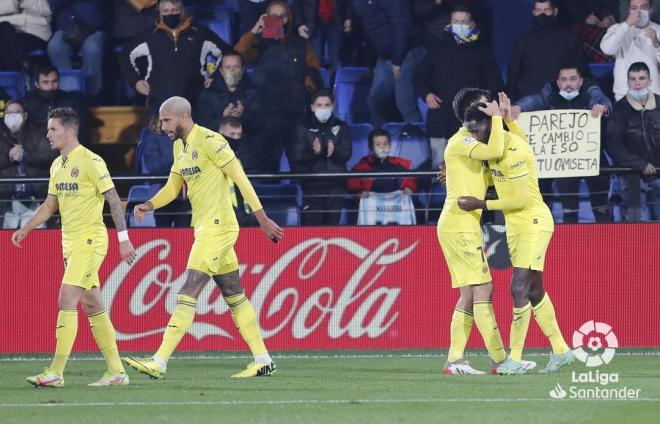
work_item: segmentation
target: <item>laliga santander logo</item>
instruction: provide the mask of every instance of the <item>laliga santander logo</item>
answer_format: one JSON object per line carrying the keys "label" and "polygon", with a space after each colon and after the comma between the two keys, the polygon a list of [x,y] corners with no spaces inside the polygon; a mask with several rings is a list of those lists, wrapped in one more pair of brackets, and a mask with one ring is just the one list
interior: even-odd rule
{"label": "laliga santander logo", "polygon": [[618,340],[610,325],[600,322],[594,322],[593,320],[585,323],[577,330],[573,334],[573,353],[577,359],[586,364],[587,367],[597,367],[611,362],[618,346]]}

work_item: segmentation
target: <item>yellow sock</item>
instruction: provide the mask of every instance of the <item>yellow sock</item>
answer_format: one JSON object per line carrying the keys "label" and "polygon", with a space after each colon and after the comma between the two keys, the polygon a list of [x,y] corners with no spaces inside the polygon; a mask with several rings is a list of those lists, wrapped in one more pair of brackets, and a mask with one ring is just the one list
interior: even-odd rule
{"label": "yellow sock", "polygon": [[160,347],[156,353],[157,356],[164,361],[167,362],[183,337],[192,324],[195,316],[197,299],[186,295],[179,294],[176,308],[168,323],[167,328],[163,336],[163,340]]}
{"label": "yellow sock", "polygon": [[556,319],[554,307],[547,293],[537,305],[532,307],[535,319],[542,331],[549,340],[554,354],[562,354],[568,352],[569,348],[564,339]]}
{"label": "yellow sock", "polygon": [[448,362],[453,362],[463,358],[464,350],[470,335],[474,320],[474,314],[456,308],[453,313],[450,329],[450,346],[448,356]]}
{"label": "yellow sock", "polygon": [[497,363],[504,361],[506,357],[502,340],[496,321],[492,302],[488,301],[475,301],[473,304],[474,320],[483,339],[486,347],[492,360]]}
{"label": "yellow sock", "polygon": [[106,311],[104,310],[88,317],[93,335],[98,346],[105,359],[109,371],[115,374],[125,373],[124,367],[121,362],[116,342],[116,334],[112,323]]}
{"label": "yellow sock", "polygon": [[233,320],[240,334],[249,347],[252,353],[255,358],[259,355],[267,354],[267,350],[263,341],[258,323],[256,318],[256,314],[251,304],[243,292],[239,294],[225,297],[224,298],[231,310]]}
{"label": "yellow sock", "polygon": [[78,320],[78,313],[77,309],[70,309],[66,310],[60,310],[58,314],[56,328],[56,348],[55,355],[50,367],[52,371],[61,376],[63,376],[65,366],[71,352],[77,334]]}
{"label": "yellow sock", "polygon": [[520,308],[513,308],[513,319],[510,332],[510,353],[509,357],[516,362],[521,362],[522,358],[522,354],[530,320],[531,318],[531,303],[528,302],[526,305]]}

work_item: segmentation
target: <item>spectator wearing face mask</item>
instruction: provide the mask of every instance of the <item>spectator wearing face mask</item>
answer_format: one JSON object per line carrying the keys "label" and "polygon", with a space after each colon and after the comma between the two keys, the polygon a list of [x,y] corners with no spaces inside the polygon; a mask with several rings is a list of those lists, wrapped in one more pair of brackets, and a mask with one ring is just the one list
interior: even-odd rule
{"label": "spectator wearing face mask", "polygon": [[145,96],[151,113],[157,113],[161,102],[173,96],[182,96],[194,104],[203,88],[211,83],[210,77],[216,70],[224,52],[231,50],[230,46],[205,27],[193,23],[193,17],[186,14],[182,0],[161,0],[158,7],[159,16],[154,30],[145,35],[137,37],[125,45],[120,56],[120,63],[123,76],[136,91]]}
{"label": "spectator wearing face mask", "polygon": [[212,84],[200,94],[194,113],[198,124],[206,128],[217,129],[223,117],[230,116],[238,118],[248,133],[254,133],[254,128],[260,118],[258,111],[253,110],[256,92],[256,88],[245,72],[245,65],[241,54],[233,50],[224,53],[218,71],[215,75]]}
{"label": "spectator wearing face mask", "polygon": [[[10,99],[6,106],[3,122],[0,126],[0,176],[7,177],[27,176],[32,177],[48,177],[50,165],[57,155],[51,148],[44,127],[36,125],[29,119],[22,102]],[[45,199],[48,184],[0,184],[0,220],[4,220],[1,228],[16,228],[32,216],[41,200]]]}
{"label": "spectator wearing face mask", "polygon": [[[603,92],[600,87],[589,79],[585,79],[575,63],[564,63],[557,70],[555,81],[548,82],[540,92],[519,99],[512,108],[511,115],[512,119],[517,119],[520,112],[526,112],[557,109],[583,109],[591,110],[592,117],[608,117],[613,109],[612,103]],[[608,201],[610,174],[601,174],[597,176],[584,178],[589,188],[591,204],[596,221],[600,223],[610,222],[610,217]],[[577,223],[578,219],[580,178],[559,178],[555,180],[560,202],[563,207],[563,223]],[[547,203],[551,201],[553,179],[541,179],[538,183]],[[601,143],[601,154],[600,163],[605,166],[608,162],[603,153],[604,143]]]}
{"label": "spectator wearing face mask", "polygon": [[448,36],[428,46],[428,52],[416,68],[412,78],[416,95],[424,99],[429,108],[427,120],[427,133],[430,138],[433,170],[444,162],[444,153],[448,137],[456,132],[461,125],[452,110],[452,100],[459,90],[465,87],[479,87],[495,93],[503,90],[504,86],[497,63],[495,61],[489,44],[482,42],[478,25],[474,22],[471,10],[462,4],[451,7],[450,23],[443,29]]}
{"label": "spectator wearing face mask", "polygon": [[40,68],[35,72],[34,83],[36,89],[28,93],[24,98],[25,109],[33,123],[46,131],[48,113],[52,109],[57,108],[70,107],[74,109],[78,115],[80,120],[80,127],[78,136],[82,145],[89,145],[90,139],[87,108],[84,97],[81,92],[64,91],[59,88],[59,72],[53,65],[47,65]]}
{"label": "spectator wearing face mask", "polygon": [[[310,109],[313,114],[304,125],[300,125],[296,131],[293,162],[292,166],[296,171],[314,173],[322,173],[343,172],[347,171],[346,164],[352,154],[352,141],[350,129],[344,121],[338,119],[334,114],[334,97],[332,93],[324,88],[313,93]],[[345,181],[337,179],[327,179],[310,177],[302,181],[304,207],[302,217],[303,225],[338,225],[345,192]]]}
{"label": "spectator wearing face mask", "polygon": [[574,33],[568,29],[559,27],[557,21],[559,10],[557,6],[557,0],[535,0],[532,12],[532,28],[527,32],[521,35],[514,43],[510,59],[507,78],[509,96],[515,101],[522,97],[538,92],[546,83],[554,78],[557,67],[566,62],[576,62],[581,69],[586,69],[586,62],[580,41]]}
{"label": "spectator wearing face mask", "polygon": [[601,42],[600,47],[605,54],[615,57],[614,74],[614,83],[613,92],[617,101],[625,96],[628,90],[627,77],[629,67],[636,62],[645,62],[650,69],[651,89],[655,94],[660,94],[660,76],[658,69],[660,58],[660,25],[650,21],[650,17],[654,12],[649,0],[630,0],[630,4],[625,21],[610,27]]}

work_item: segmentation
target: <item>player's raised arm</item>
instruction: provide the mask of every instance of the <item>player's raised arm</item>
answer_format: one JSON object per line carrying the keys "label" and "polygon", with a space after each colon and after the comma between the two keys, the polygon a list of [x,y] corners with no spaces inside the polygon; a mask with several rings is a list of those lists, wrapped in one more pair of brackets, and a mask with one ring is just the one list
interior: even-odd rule
{"label": "player's raised arm", "polygon": [[508,96],[503,91],[498,93],[499,106],[504,122],[505,122],[510,133],[517,135],[521,137],[526,141],[528,141],[527,135],[517,122],[512,112],[511,102]]}
{"label": "player's raised arm", "polygon": [[146,213],[165,206],[177,198],[184,182],[182,176],[174,172],[171,172],[166,183],[151,199],[144,203],[136,205],[134,208],[134,216],[138,222],[142,222]]}
{"label": "player's raised arm", "polygon": [[29,232],[38,226],[46,222],[59,208],[59,204],[56,196],[49,193],[45,200],[38,208],[35,213],[23,227],[13,233],[11,241],[15,246],[20,248],[22,240],[26,238]]}
{"label": "player's raised arm", "polygon": [[125,219],[125,214],[121,202],[121,200],[115,188],[111,188],[104,193],[105,200],[109,203],[112,218],[115,225],[120,246],[120,255],[128,264],[132,264],[136,257],[136,253],[129,239]]}
{"label": "player's raised arm", "polygon": [[501,158],[504,152],[504,131],[501,113],[496,102],[488,102],[484,107],[480,106],[479,110],[492,117],[490,135],[487,144],[481,143],[475,143],[469,153],[469,158],[480,160],[491,160]]}
{"label": "player's raised arm", "polygon": [[284,236],[284,230],[267,216],[252,185],[246,175],[238,160],[235,159],[228,162],[222,169],[234,182],[238,187],[245,200],[254,212],[255,216],[258,221],[263,232],[269,239],[276,243]]}

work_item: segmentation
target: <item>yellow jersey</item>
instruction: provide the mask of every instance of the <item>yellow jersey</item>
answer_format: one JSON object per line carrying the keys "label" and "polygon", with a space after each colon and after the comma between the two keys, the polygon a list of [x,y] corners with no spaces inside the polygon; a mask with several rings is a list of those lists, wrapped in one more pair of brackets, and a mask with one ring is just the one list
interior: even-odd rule
{"label": "yellow jersey", "polygon": [[84,239],[93,239],[107,242],[107,230],[103,222],[102,212],[105,200],[103,193],[115,188],[104,160],[99,156],[80,144],[65,157],[61,155],[54,160],[50,168],[48,194],[57,197],[62,225],[62,243],[65,250],[72,246],[75,242]]}
{"label": "yellow jersey", "polygon": [[[496,189],[499,200],[487,200],[487,208],[494,210],[503,210],[505,218],[507,235],[533,233],[537,231],[554,231],[554,223],[552,215],[542,198],[539,187],[535,156],[532,149],[525,139],[513,133],[505,133],[504,154],[501,159],[489,160],[490,173]],[[517,209],[512,209],[506,206],[511,200],[522,196],[525,198],[525,206]]]}
{"label": "yellow jersey", "polygon": [[230,195],[230,188],[222,168],[237,158],[222,135],[194,124],[185,144],[180,138],[174,142],[174,161],[171,172],[180,176],[186,183],[188,196],[192,207],[192,225],[196,231],[202,231],[214,228],[223,231],[238,231],[239,227],[235,215]]}

